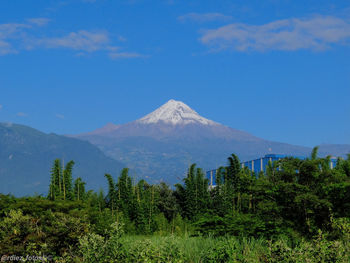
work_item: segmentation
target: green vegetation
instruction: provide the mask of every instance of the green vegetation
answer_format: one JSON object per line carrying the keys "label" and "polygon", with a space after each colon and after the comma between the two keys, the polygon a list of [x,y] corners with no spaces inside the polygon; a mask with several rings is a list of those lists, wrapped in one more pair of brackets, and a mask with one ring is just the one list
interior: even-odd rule
{"label": "green vegetation", "polygon": [[51,172],[51,181],[47,197],[39,196],[20,198],[8,195],[0,195],[0,250],[2,255],[52,255],[57,262],[350,262],[350,154],[347,160],[339,159],[337,165],[333,170],[329,166],[329,158],[318,158],[316,147],[310,158],[305,160],[288,158],[269,164],[266,174],[256,175],[246,168],[242,169],[237,155],[231,155],[228,159],[228,166],[218,168],[215,188],[209,190],[203,171],[194,164],[190,166],[188,173],[182,184],[176,184],[174,190],[164,183],[152,186],[143,180],[135,183],[128,173],[128,169],[123,169],[119,177],[115,179],[112,175],[106,174],[105,178],[108,183],[108,193],[87,191],[81,178],[72,179],[74,161],[68,162],[65,167],[60,160],[55,160]]}

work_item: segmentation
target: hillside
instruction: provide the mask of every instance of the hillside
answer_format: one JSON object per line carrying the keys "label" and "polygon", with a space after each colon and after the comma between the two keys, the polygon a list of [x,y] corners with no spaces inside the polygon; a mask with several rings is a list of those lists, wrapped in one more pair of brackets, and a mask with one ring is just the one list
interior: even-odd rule
{"label": "hillside", "polygon": [[[135,121],[121,125],[109,124],[95,131],[85,134],[75,135],[74,137],[86,140],[97,146],[107,155],[123,163],[132,168],[135,175],[140,178],[145,178],[155,182],[164,181],[172,184],[178,182],[184,176],[189,165],[194,162],[205,169],[212,169],[221,165],[225,165],[226,158],[232,153],[236,153],[242,161],[263,156],[270,153],[304,156],[309,156],[312,148],[270,141],[254,136],[246,132],[231,128],[201,116],[195,111],[181,101],[170,100],[155,111]],[[343,156],[350,151],[350,147],[346,145],[322,145],[319,152],[321,156],[329,155]]]}
{"label": "hillside", "polygon": [[50,170],[54,159],[60,158],[66,162],[70,160],[74,160],[76,164],[73,171],[73,177],[80,177],[87,182],[87,188],[97,189],[105,185],[104,173],[118,173],[123,166],[121,163],[105,156],[98,148],[87,142],[54,134],[46,134],[32,128],[23,125],[0,123],[0,193],[12,193],[18,195],[23,195],[37,193],[42,194],[47,192],[48,185],[50,177]]}

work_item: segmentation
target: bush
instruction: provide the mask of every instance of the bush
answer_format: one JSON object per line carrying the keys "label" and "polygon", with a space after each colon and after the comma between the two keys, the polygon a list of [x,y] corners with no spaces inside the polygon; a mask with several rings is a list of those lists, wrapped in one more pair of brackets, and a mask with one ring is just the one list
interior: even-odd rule
{"label": "bush", "polygon": [[[81,238],[79,240],[79,244],[78,251],[82,262],[122,262],[122,260],[125,260],[125,251],[123,246],[120,240],[123,234],[123,224],[119,223],[113,223],[110,228],[110,231],[107,233],[105,238],[97,234],[93,233],[89,233]],[[70,258],[73,258],[72,254]]]}

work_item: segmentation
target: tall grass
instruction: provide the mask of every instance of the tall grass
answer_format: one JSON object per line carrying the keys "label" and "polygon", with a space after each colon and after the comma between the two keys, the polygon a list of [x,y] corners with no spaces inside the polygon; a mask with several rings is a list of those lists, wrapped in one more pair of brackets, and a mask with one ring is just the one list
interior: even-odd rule
{"label": "tall grass", "polygon": [[287,239],[280,239],[273,242],[262,239],[231,237],[222,237],[216,238],[212,237],[166,236],[123,236],[121,242],[127,255],[124,259],[124,262],[188,262],[192,263],[221,262],[241,262],[252,263],[269,262],[273,263],[286,262],[307,262],[311,263],[316,262],[321,263],[332,262],[346,263],[350,262],[350,252],[346,243],[339,241],[328,241],[321,236],[313,241],[308,241],[302,240],[292,247]]}
{"label": "tall grass", "polygon": [[[125,250],[129,252],[129,254],[133,254],[131,262],[143,262],[143,258],[146,254],[151,255],[153,251],[158,251],[153,254],[159,255],[163,253],[170,255],[172,253],[177,256],[176,258],[166,257],[168,261],[162,261],[161,255],[158,259],[154,258],[155,261],[149,261],[152,262],[189,262],[193,263],[216,262],[268,262],[265,260],[268,253],[268,246],[266,241],[262,239],[247,238],[227,237],[213,238],[215,237],[196,237],[182,236],[184,237],[169,236],[165,237],[161,236],[124,236],[121,241],[124,245]],[[147,244],[147,246],[142,246],[142,244]],[[138,246],[138,250],[134,248]],[[141,253],[138,252],[142,249]]]}
{"label": "tall grass", "polygon": [[96,234],[88,234],[80,240],[80,247],[78,253],[78,257],[68,257],[64,258],[59,262],[158,262],[172,262],[207,263],[234,262],[258,263],[262,262],[267,263],[293,262],[322,263],[346,263],[350,262],[349,236],[343,236],[337,239],[327,239],[320,230],[319,235],[312,240],[305,240],[301,239],[297,242],[292,243],[286,238],[282,238],[272,241],[261,239],[228,236],[224,237],[199,236],[193,237],[185,234],[181,236],[171,235],[165,236],[155,235],[149,236],[127,235],[123,235],[122,229],[118,226],[114,226],[113,231],[105,238]]}

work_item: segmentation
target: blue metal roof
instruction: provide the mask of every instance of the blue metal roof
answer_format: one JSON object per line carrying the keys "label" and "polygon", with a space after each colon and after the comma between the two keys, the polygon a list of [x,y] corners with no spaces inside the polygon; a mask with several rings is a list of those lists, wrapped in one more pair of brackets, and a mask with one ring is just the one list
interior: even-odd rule
{"label": "blue metal roof", "polygon": [[[253,172],[257,175],[261,172],[265,173],[269,162],[273,162],[282,159],[290,157],[298,159],[304,160],[307,158],[304,156],[294,156],[290,155],[274,154],[266,154],[265,156],[260,158],[248,161],[242,162],[241,163],[242,168],[247,167]],[[216,184],[216,177],[217,169],[206,171],[206,175],[209,180],[209,183],[211,187],[215,186]],[[335,157],[331,157],[330,162],[331,170],[335,167],[337,162],[337,158]]]}

